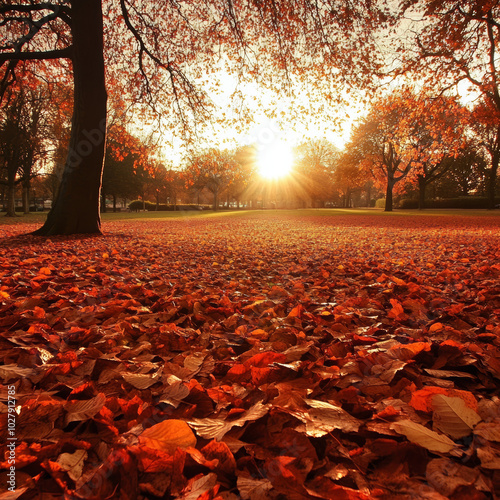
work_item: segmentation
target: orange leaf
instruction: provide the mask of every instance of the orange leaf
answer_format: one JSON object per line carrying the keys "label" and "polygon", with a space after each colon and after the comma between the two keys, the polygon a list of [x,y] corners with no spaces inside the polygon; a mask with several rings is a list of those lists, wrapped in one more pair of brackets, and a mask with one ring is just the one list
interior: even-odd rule
{"label": "orange leaf", "polygon": [[182,449],[195,446],[197,441],[193,432],[187,423],[181,420],[171,419],[159,423],[143,431],[139,437],[139,442],[144,445],[150,448],[161,450],[173,454],[178,447]]}
{"label": "orange leaf", "polygon": [[458,397],[462,399],[468,407],[476,411],[477,411],[477,402],[473,394],[469,392],[455,389],[446,389],[444,388],[431,386],[417,391],[413,393],[409,404],[416,410],[430,413],[433,411],[432,398],[437,394],[441,394],[450,397]]}
{"label": "orange leaf", "polygon": [[444,327],[442,323],[438,322],[433,324],[429,327],[429,331],[430,333],[442,330]]}
{"label": "orange leaf", "polygon": [[300,303],[299,305],[293,308],[288,315],[288,317],[296,317],[300,318],[304,309],[304,308]]}

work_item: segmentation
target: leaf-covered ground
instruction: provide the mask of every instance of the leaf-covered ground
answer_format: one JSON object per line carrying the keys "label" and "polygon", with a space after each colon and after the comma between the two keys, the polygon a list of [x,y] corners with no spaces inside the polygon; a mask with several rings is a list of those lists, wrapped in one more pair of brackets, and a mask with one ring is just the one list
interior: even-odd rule
{"label": "leaf-covered ground", "polygon": [[[2,226],[0,245],[0,308],[1,450],[0,499],[250,499],[488,499],[500,497],[500,217],[446,216],[300,216],[284,212],[208,218],[107,222],[104,237],[44,239],[20,235],[32,226]],[[16,492],[8,491],[10,459],[15,458]],[[15,411],[10,413],[9,393],[15,393]]]}

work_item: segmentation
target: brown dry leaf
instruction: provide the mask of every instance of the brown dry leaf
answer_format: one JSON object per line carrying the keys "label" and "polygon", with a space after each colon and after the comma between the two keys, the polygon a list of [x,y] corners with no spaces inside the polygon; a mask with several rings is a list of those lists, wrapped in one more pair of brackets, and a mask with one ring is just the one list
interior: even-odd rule
{"label": "brown dry leaf", "polygon": [[464,378],[475,379],[476,377],[470,373],[453,370],[443,370],[425,369],[424,371],[432,377],[443,379],[452,378]]}
{"label": "brown dry leaf", "polygon": [[68,413],[66,417],[66,424],[75,421],[81,421],[89,419],[96,415],[103,407],[106,401],[106,396],[102,393],[89,400],[82,400],[70,401],[65,404],[64,408]]}
{"label": "brown dry leaf", "polygon": [[168,404],[176,408],[177,408],[184,398],[188,396],[190,392],[189,388],[183,382],[179,380],[168,386],[159,398],[159,402]]}
{"label": "brown dry leaf", "polygon": [[454,397],[450,397],[439,394],[432,397],[432,406],[434,410],[433,419],[435,427],[449,436],[454,439],[459,439],[470,434],[475,426],[481,421],[481,417],[473,410],[466,405],[462,398]]}
{"label": "brown dry leaf", "polygon": [[24,493],[30,489],[29,487],[23,487],[21,488],[17,488],[13,491],[9,491],[9,490],[1,492],[0,495],[0,500],[15,500],[19,498]]}
{"label": "brown dry leaf", "polygon": [[486,468],[484,469],[500,470],[500,450],[493,447],[489,444],[485,444],[485,445],[477,447],[477,455],[481,463],[481,467]]}
{"label": "brown dry leaf", "polygon": [[207,493],[213,488],[217,485],[217,475],[214,473],[210,473],[206,475],[201,474],[191,479],[186,487],[181,494],[177,498],[181,500],[197,500],[201,498],[213,498],[213,496],[209,496]]}
{"label": "brown dry leaf", "polygon": [[303,401],[312,408],[308,412],[300,410],[288,412],[305,423],[305,430],[306,434],[312,437],[321,437],[335,429],[339,429],[345,432],[357,432],[361,424],[360,421],[341,408],[326,402],[307,399]]}
{"label": "brown dry leaf", "polygon": [[392,424],[390,428],[394,430],[398,433],[406,436],[408,440],[431,451],[439,453],[449,453],[457,449],[456,444],[446,436],[443,434],[439,434],[421,425],[409,420],[402,420]]}
{"label": "brown dry leaf", "polygon": [[139,442],[144,445],[150,448],[161,450],[173,454],[177,448],[183,449],[196,446],[197,439],[189,426],[185,421],[174,419],[170,419],[159,423],[143,431],[139,436]]}
{"label": "brown dry leaf", "polygon": [[434,487],[438,492],[445,496],[451,496],[455,490],[461,486],[471,485],[475,482],[479,475],[479,471],[454,462],[446,458],[438,458],[430,461],[427,466],[426,473],[426,478],[430,485]]}
{"label": "brown dry leaf", "polygon": [[207,439],[215,439],[220,441],[224,436],[232,427],[237,426],[241,427],[248,421],[253,421],[257,420],[263,416],[268,412],[271,405],[265,405],[259,402],[248,410],[240,417],[234,420],[226,421],[227,420],[204,418],[206,419],[194,419],[188,422],[195,429],[198,435]]}
{"label": "brown dry leaf", "polygon": [[473,433],[476,435],[480,436],[485,439],[491,441],[500,442],[500,421],[494,422],[481,422],[474,428]]}
{"label": "brown dry leaf", "polygon": [[33,369],[21,367],[13,364],[9,365],[0,366],[0,378],[7,382],[14,378],[28,378],[32,376],[35,372]]}
{"label": "brown dry leaf", "polygon": [[241,496],[242,500],[265,500],[269,499],[269,492],[273,487],[271,482],[267,479],[254,479],[249,477],[239,476],[237,480],[237,487]]}
{"label": "brown dry leaf", "polygon": [[58,457],[57,462],[63,470],[67,471],[70,478],[76,481],[82,476],[83,469],[84,463],[88,456],[87,451],[80,449],[72,453],[63,453]]}
{"label": "brown dry leaf", "polygon": [[150,374],[140,374],[126,373],[122,375],[124,380],[133,386],[138,389],[146,389],[150,387],[159,381],[159,377],[160,373]]}
{"label": "brown dry leaf", "polygon": [[201,452],[207,460],[215,460],[218,462],[216,469],[228,474],[234,474],[236,467],[236,462],[233,454],[226,443],[222,442],[212,441],[202,448]]}

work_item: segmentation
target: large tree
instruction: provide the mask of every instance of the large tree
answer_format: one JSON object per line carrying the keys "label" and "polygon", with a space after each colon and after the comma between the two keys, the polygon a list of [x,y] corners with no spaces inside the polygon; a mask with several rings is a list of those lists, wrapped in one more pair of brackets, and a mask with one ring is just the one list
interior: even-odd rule
{"label": "large tree", "polygon": [[393,192],[395,185],[405,179],[415,164],[415,158],[408,150],[407,136],[400,133],[406,119],[407,107],[406,96],[402,93],[382,98],[375,103],[366,117],[355,127],[350,141],[346,146],[346,152],[343,156],[344,168],[351,167],[359,167],[373,176],[381,187],[385,186],[385,211],[393,211]]}
{"label": "large tree", "polygon": [[459,145],[461,130],[459,116],[460,108],[454,99],[443,97],[436,98],[424,92],[418,93],[409,87],[380,98],[374,103],[366,118],[354,129],[351,141],[346,147],[345,161],[354,165],[360,165],[372,174],[381,186],[385,186],[386,194],[385,211],[393,211],[393,188],[411,173],[413,179],[423,179],[419,186],[424,194],[426,185],[441,166],[444,157],[454,155]]}
{"label": "large tree", "polygon": [[[400,35],[404,30],[411,38],[401,37],[404,44],[400,48],[401,57],[395,71],[400,74],[413,74],[428,86],[444,91],[460,85],[462,92],[467,85],[472,95],[480,94],[496,116],[500,116],[500,61],[498,57],[498,47],[500,40],[500,2],[496,0],[406,0],[400,3],[402,7],[397,16],[400,23]],[[488,175],[488,205],[490,209],[494,208],[495,188],[500,155],[492,155]],[[500,122],[497,117],[496,143],[500,143]],[[409,26],[409,19],[415,19]]]}
{"label": "large tree", "polygon": [[113,86],[126,88],[134,100],[158,109],[166,101],[174,104],[174,113],[181,123],[189,125],[188,109],[196,109],[207,117],[206,101],[194,83],[211,71],[219,71],[228,61],[249,77],[260,81],[265,69],[272,69],[271,80],[312,70],[330,80],[329,85],[367,80],[366,67],[377,63],[374,53],[376,45],[371,39],[372,27],[375,23],[371,0],[349,1],[344,0],[308,2],[277,0],[270,2],[247,0],[211,0],[176,2],[149,2],[142,0],[5,0],[0,8],[0,28],[5,30],[4,42],[0,47],[0,96],[7,85],[14,80],[18,61],[70,59],[74,81],[74,105],[71,137],[63,176],[56,200],[45,224],[36,234],[100,233],[99,199],[106,135],[106,100],[105,70]]}

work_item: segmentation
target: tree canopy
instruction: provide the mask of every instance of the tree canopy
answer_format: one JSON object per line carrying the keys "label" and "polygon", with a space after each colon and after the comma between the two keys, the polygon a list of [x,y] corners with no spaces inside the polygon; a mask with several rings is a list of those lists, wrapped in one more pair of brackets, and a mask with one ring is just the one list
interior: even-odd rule
{"label": "tree canopy", "polygon": [[254,81],[265,81],[279,90],[289,78],[309,78],[312,73],[328,79],[331,85],[369,81],[367,66],[375,67],[378,63],[370,28],[383,18],[369,0],[358,2],[316,2],[282,1],[264,2],[247,0],[199,1],[153,3],[142,0],[87,0],[21,1],[9,0],[0,7],[0,24],[6,31],[0,50],[1,92],[16,78],[16,69],[21,62],[31,60],[58,61],[48,71],[61,72],[69,68],[59,60],[70,60],[74,82],[74,107],[69,151],[60,191],[46,223],[37,234],[82,233],[100,233],[99,196],[104,153],[106,118],[106,77],[114,92],[124,89],[131,101],[140,103],[142,110],[169,111],[187,131],[193,128],[192,116],[208,118],[209,102],[197,83],[208,73],[228,69]]}

